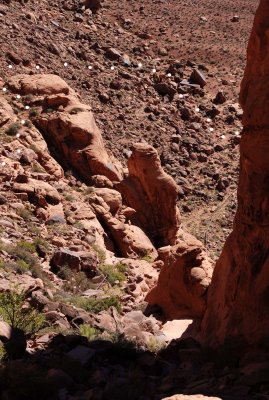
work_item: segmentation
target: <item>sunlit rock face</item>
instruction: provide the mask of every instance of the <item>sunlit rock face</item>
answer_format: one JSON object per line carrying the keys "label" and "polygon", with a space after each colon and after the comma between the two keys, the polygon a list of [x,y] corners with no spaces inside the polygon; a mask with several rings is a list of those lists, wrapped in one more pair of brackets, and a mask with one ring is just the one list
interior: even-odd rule
{"label": "sunlit rock face", "polygon": [[211,286],[209,292],[207,309],[202,325],[203,339],[211,346],[215,347],[221,344],[230,343],[234,341],[251,344],[267,344],[269,336],[269,193],[269,86],[268,76],[269,72],[269,0],[261,0],[256,15],[248,47],[247,64],[241,87],[240,99],[244,112],[243,123],[244,127],[240,147],[240,175],[238,189],[238,206],[235,218],[233,231],[227,240],[214,272]]}

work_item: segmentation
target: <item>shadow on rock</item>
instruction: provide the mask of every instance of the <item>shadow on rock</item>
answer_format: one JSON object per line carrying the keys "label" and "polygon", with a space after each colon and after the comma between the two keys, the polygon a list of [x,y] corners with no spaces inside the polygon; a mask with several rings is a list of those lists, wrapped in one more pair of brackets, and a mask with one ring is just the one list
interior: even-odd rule
{"label": "shadow on rock", "polygon": [[[42,400],[50,399],[95,400],[161,400],[171,397],[175,399],[204,399],[194,395],[215,396],[221,400],[246,399],[266,399],[268,394],[268,379],[269,365],[266,361],[266,354],[258,349],[243,349],[238,353],[229,345],[220,352],[216,353],[203,348],[198,342],[191,338],[175,340],[170,343],[167,348],[157,353],[137,348],[133,342],[127,339],[121,334],[117,334],[108,340],[103,339],[89,341],[86,337],[74,334],[65,336],[60,334],[50,339],[48,333],[37,339],[44,342],[44,349],[35,351],[30,349],[23,357],[19,359],[2,362],[0,370],[0,379],[1,399]],[[174,396],[181,394],[187,397]],[[12,349],[10,354],[15,354]]]}

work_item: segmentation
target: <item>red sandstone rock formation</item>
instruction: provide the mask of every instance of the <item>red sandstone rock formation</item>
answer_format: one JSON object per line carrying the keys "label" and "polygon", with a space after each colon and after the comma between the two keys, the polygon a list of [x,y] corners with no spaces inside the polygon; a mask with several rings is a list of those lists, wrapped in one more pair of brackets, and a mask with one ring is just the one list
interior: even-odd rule
{"label": "red sandstone rock formation", "polygon": [[111,235],[121,255],[125,257],[134,258],[142,257],[148,255],[153,261],[157,256],[157,252],[150,240],[140,227],[126,223],[125,222],[125,218],[122,220],[116,217],[111,214],[111,208],[100,195],[97,190],[97,196],[91,198],[92,206],[102,224]]}
{"label": "red sandstone rock formation", "polygon": [[233,231],[227,240],[214,272],[211,286],[209,290],[208,306],[202,327],[204,340],[211,346],[215,347],[235,339],[249,344],[268,343],[269,321],[269,194],[268,188],[269,176],[269,116],[268,112],[269,104],[269,40],[268,36],[269,22],[269,0],[261,0],[260,5],[257,11],[248,48],[247,66],[241,88],[240,98],[244,113],[243,121],[244,127],[240,148],[241,152],[239,185],[238,190],[238,207],[234,223]]}
{"label": "red sandstone rock formation", "polygon": [[25,95],[31,94],[32,95],[50,95],[60,93],[68,94],[73,91],[69,87],[67,83],[57,75],[49,74],[40,74],[31,76],[27,75],[16,75],[11,77],[8,82],[8,87],[13,91]]}
{"label": "red sandstone rock formation", "polygon": [[13,111],[12,107],[9,104],[5,99],[1,97],[0,100],[0,127],[1,127],[7,123],[14,122],[16,118]]}
{"label": "red sandstone rock formation", "polygon": [[35,122],[40,130],[43,132],[48,141],[56,147],[58,153],[62,155],[68,162],[85,180],[89,182],[92,175],[101,175],[105,176],[112,181],[119,181],[121,177],[120,169],[115,161],[110,158],[105,149],[101,133],[96,124],[93,115],[89,106],[82,104],[74,92],[62,79],[54,74],[32,76],[22,75],[12,77],[8,82],[9,88],[13,91],[24,95],[28,94],[37,95],[47,95],[44,99],[42,114],[36,117]]}
{"label": "red sandstone rock formation", "polygon": [[212,272],[212,266],[203,248],[202,243],[192,236],[181,231],[181,238],[175,246],[167,246],[159,249],[159,258],[163,263],[159,277],[157,286],[148,294],[146,300],[151,304],[156,304],[160,306],[168,319],[202,317],[205,311],[206,305],[206,297],[207,289],[211,280]]}
{"label": "red sandstone rock formation", "polygon": [[180,222],[179,212],[177,208],[176,203],[178,192],[178,187],[172,178],[163,171],[157,151],[150,145],[143,143],[138,143],[132,146],[132,154],[128,161],[129,176],[119,184],[118,188],[121,193],[126,204],[136,210],[136,212],[131,220],[145,231],[157,246],[163,245],[174,244],[175,242]]}

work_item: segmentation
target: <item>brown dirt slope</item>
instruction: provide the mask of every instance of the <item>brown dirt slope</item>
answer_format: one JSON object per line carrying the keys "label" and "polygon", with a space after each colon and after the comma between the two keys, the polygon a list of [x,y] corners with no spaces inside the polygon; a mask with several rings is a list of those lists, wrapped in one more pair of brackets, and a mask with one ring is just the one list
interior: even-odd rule
{"label": "brown dirt slope", "polygon": [[[1,53],[0,60],[1,76],[3,80],[15,73],[57,73],[82,94],[84,101],[91,104],[107,146],[113,154],[125,162],[132,143],[145,140],[157,148],[166,171],[173,176],[181,188],[183,224],[206,244],[213,257],[217,255],[231,227],[231,222],[235,209],[237,170],[238,138],[234,133],[240,130],[240,112],[237,108],[238,89],[245,59],[245,48],[257,1],[174,1],[124,1],[119,4],[116,0],[102,2],[103,8],[96,14],[91,14],[90,10],[83,11],[78,1],[23,1],[4,2],[0,7],[0,35]],[[192,94],[178,83],[184,78],[189,78],[195,65],[200,67],[206,75],[207,85],[203,91]],[[222,91],[227,100],[224,104],[214,106],[212,101],[218,91]],[[159,96],[154,87],[157,82],[166,82],[165,96]],[[235,15],[239,15],[239,21],[231,22]],[[119,53],[106,50],[111,47],[115,48]],[[179,99],[179,92],[185,95]],[[213,117],[212,123],[206,120]],[[174,97],[174,88],[178,92]]]}

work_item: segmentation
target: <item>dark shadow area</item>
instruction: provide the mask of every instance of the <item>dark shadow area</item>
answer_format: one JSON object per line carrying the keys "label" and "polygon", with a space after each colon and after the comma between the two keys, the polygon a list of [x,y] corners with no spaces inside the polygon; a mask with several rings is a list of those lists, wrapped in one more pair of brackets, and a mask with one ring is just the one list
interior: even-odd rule
{"label": "dark shadow area", "polygon": [[[115,334],[112,341],[104,340],[94,340],[89,342],[86,337],[72,334],[66,336],[59,334],[48,343],[42,349],[15,359],[12,353],[13,359],[1,363],[0,374],[0,380],[1,400],[60,400],[64,399],[95,400],[160,400],[176,394],[215,396],[223,400],[249,399],[268,399],[269,393],[269,363],[261,370],[258,365],[249,375],[242,374],[242,358],[248,353],[251,361],[251,355],[256,354],[256,362],[259,349],[247,349],[243,346],[237,349],[232,345],[227,344],[221,351],[215,352],[202,348],[198,342],[191,338],[172,341],[168,347],[156,354],[138,348],[120,334]],[[43,341],[46,342],[47,338],[45,333]],[[33,340],[32,346],[36,347]]]}

